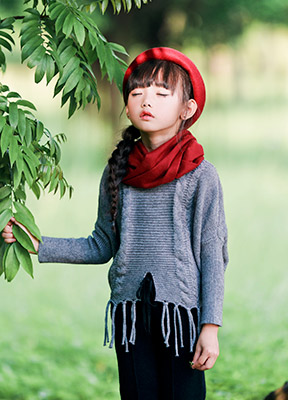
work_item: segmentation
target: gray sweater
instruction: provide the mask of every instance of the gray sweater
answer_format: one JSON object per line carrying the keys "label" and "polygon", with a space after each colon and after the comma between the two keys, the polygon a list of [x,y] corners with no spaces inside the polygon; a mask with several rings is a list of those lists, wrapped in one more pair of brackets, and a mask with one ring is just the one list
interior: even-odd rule
{"label": "gray sweater", "polygon": [[[223,207],[222,189],[216,169],[205,159],[196,169],[171,182],[152,189],[140,189],[121,184],[119,211],[117,219],[118,236],[113,232],[110,220],[110,198],[107,185],[108,167],[104,171],[101,181],[99,197],[98,216],[93,233],[87,238],[70,239],[43,237],[43,242],[39,248],[39,262],[51,262],[89,264],[103,264],[114,258],[108,276],[111,289],[111,296],[106,309],[106,319],[105,342],[109,341],[108,324],[109,307],[112,307],[112,335],[110,344],[112,348],[115,332],[114,320],[116,308],[121,305],[124,317],[123,330],[123,342],[128,350],[128,341],[134,344],[136,336],[135,328],[136,316],[136,292],[142,280],[148,272],[152,273],[156,291],[156,301],[163,304],[162,325],[163,338],[168,347],[171,328],[175,330],[175,347],[177,356],[178,350],[177,336],[182,342],[182,327],[179,306],[186,308],[190,323],[190,345],[192,350],[196,335],[195,325],[191,315],[191,308],[198,308],[199,326],[208,323],[222,326],[222,312],[224,289],[224,272],[228,261],[227,250],[227,232]],[[125,317],[127,300],[132,303],[132,331],[127,333]],[[168,303],[174,304],[174,321],[169,321]]]}

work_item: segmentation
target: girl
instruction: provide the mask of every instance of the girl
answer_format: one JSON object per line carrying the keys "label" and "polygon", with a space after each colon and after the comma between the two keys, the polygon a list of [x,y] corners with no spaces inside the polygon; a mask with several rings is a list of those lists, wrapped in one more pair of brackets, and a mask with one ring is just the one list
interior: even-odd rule
{"label": "girl", "polygon": [[[69,239],[44,237],[42,244],[32,237],[40,262],[81,263],[105,263],[113,258],[109,273],[111,296],[106,309],[105,343],[115,344],[118,363],[121,399],[130,400],[154,400],[158,399],[205,400],[204,370],[212,368],[219,353],[217,335],[218,328],[222,323],[222,314],[224,271],[227,264],[227,233],[224,214],[221,185],[215,168],[204,159],[202,147],[187,129],[199,118],[205,104],[205,88],[201,75],[192,61],[183,54],[171,48],[153,48],[142,53],[131,63],[125,74],[123,85],[123,92],[127,116],[131,122],[113,153],[103,174],[100,187],[98,217],[92,235],[87,238]],[[3,236],[8,244],[15,241],[12,232],[12,224],[18,222],[12,219],[4,230]],[[108,328],[111,315],[111,332]]]}

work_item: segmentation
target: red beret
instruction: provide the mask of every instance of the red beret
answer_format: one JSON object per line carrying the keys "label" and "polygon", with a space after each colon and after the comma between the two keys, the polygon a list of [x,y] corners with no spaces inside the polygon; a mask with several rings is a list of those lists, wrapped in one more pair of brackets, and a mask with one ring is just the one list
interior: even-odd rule
{"label": "red beret", "polygon": [[205,94],[205,87],[203,79],[199,71],[193,62],[186,56],[182,53],[174,49],[165,47],[158,47],[149,49],[138,55],[129,66],[125,73],[123,81],[123,93],[124,93],[128,78],[137,66],[151,59],[157,59],[162,60],[171,61],[181,66],[189,74],[193,88],[194,98],[197,103],[198,107],[196,112],[192,118],[186,126],[186,128],[194,124],[201,114],[204,107],[206,95]]}

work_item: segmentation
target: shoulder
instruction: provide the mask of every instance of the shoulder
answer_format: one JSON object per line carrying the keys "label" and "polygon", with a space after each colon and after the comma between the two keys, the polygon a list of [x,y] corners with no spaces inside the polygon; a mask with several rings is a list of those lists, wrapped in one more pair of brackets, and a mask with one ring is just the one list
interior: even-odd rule
{"label": "shoulder", "polygon": [[207,160],[203,160],[202,162],[197,168],[186,174],[184,179],[191,183],[191,184],[195,186],[196,185],[204,186],[214,184],[214,185],[219,182],[219,176],[217,171],[214,165],[208,161]]}

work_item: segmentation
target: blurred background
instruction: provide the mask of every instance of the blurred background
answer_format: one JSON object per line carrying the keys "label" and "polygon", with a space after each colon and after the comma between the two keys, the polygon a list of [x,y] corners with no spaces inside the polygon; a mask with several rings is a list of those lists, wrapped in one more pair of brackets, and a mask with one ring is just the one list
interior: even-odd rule
{"label": "blurred background", "polygon": [[[216,166],[222,182],[229,235],[230,262],[226,275],[226,290],[224,312],[224,324],[219,333],[221,354],[213,370],[207,372],[208,400],[261,400],[270,391],[287,381],[288,350],[287,341],[288,317],[287,309],[288,295],[287,243],[288,231],[287,201],[288,195],[287,175],[288,171],[288,1],[206,0],[154,0],[139,10],[135,8],[128,14],[114,15],[111,9],[105,15],[93,14],[107,39],[124,45],[130,54],[128,62],[141,51],[153,46],[173,46],[191,57],[202,73],[207,87],[207,104],[201,118],[191,130],[205,149],[206,158]],[[104,309],[109,297],[107,274],[109,266],[39,265],[34,257],[35,280],[31,279],[25,272],[20,272],[12,283],[0,282],[0,400],[72,400],[119,399],[115,352],[103,347]],[[20,63],[19,53],[16,49],[9,59],[7,71],[1,75],[1,81],[37,105],[39,117],[53,133],[65,132],[69,141],[63,146],[62,164],[66,178],[75,190],[72,200],[45,193],[38,202],[31,194],[27,204],[33,211],[43,235],[72,237],[87,236],[92,231],[96,216],[99,179],[109,156],[128,121],[124,118],[122,98],[117,89],[99,78],[102,106],[99,113],[93,104],[67,120],[68,109],[60,109],[60,98],[53,99],[53,88],[42,83],[35,85],[33,72]],[[21,14],[21,1],[1,0],[0,17]]]}

